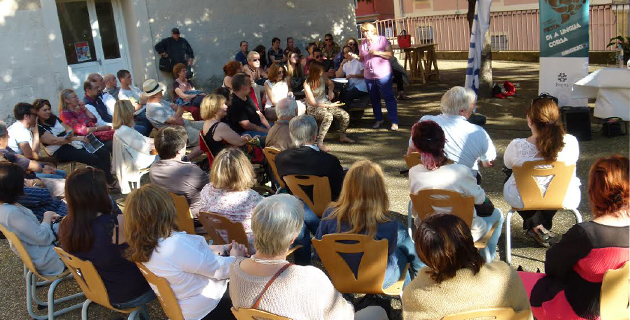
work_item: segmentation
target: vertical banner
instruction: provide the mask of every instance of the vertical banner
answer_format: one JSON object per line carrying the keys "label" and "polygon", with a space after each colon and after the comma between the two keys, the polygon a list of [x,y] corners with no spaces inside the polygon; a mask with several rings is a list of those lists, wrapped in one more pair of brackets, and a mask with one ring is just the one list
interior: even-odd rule
{"label": "vertical banner", "polygon": [[588,75],[589,33],[589,0],[539,0],[540,24],[540,59],[539,82],[539,93],[545,92],[557,97],[561,106],[587,106],[587,99],[572,99],[571,94],[573,84]]}
{"label": "vertical banner", "polygon": [[478,95],[479,83],[479,75],[481,64],[481,58],[485,34],[489,26],[490,16],[490,8],[493,0],[478,0],[475,9],[475,14],[472,29],[469,48],[468,61],[465,82],[465,87],[473,89]]}

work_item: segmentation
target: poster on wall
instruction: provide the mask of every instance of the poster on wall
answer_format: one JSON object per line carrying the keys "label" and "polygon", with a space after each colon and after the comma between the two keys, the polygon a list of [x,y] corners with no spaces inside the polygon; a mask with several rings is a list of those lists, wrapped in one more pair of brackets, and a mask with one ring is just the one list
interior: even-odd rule
{"label": "poster on wall", "polygon": [[573,84],[588,75],[589,33],[589,0],[573,0],[569,1],[555,0],[539,0],[540,14],[540,60],[539,83],[539,93],[546,92],[558,98],[560,106],[587,106],[587,99],[572,99],[571,94]]}
{"label": "poster on wall", "polygon": [[83,42],[78,42],[74,43],[75,50],[77,57],[77,61],[80,62],[88,61],[92,60],[89,45],[87,41],[81,41]]}

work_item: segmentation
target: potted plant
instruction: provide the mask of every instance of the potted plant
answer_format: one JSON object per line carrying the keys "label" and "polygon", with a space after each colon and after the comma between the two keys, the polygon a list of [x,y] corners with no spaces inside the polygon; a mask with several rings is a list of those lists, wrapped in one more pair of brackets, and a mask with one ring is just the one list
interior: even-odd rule
{"label": "potted plant", "polygon": [[612,46],[616,49],[620,44],[623,50],[623,58],[624,66],[628,61],[630,57],[630,36],[625,37],[621,36],[616,36],[618,37],[611,38],[609,43],[607,46],[607,48]]}

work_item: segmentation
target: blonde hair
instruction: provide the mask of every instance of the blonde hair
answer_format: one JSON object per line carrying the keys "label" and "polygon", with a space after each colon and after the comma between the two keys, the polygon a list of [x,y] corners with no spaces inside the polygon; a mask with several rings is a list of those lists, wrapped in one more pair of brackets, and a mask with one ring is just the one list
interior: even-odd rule
{"label": "blonde hair", "polygon": [[125,226],[125,234],[129,246],[125,254],[130,261],[137,262],[148,262],[153,252],[157,246],[159,238],[166,238],[170,237],[173,231],[178,231],[177,220],[177,213],[170,194],[164,189],[156,185],[148,184],[132,192],[127,198],[125,204],[124,220]]}
{"label": "blonde hair", "polygon": [[389,213],[389,200],[385,186],[383,173],[380,166],[368,160],[362,160],[354,163],[346,174],[338,201],[331,204],[332,212],[326,219],[337,219],[337,232],[340,232],[341,224],[342,221],[348,223],[351,229],[345,233],[364,233],[369,236],[373,237],[376,233],[379,224],[390,220]]}
{"label": "blonde hair", "polygon": [[65,101],[71,94],[77,94],[71,89],[65,89],[61,91],[59,97],[58,112],[60,113],[63,111],[68,109],[68,108]]}
{"label": "blonde hair", "polygon": [[112,125],[115,130],[119,128],[124,125],[133,128],[134,126],[134,113],[135,109],[129,100],[120,100],[115,103],[113,119]]}
{"label": "blonde hair", "polygon": [[210,173],[210,181],[213,187],[219,189],[226,189],[230,191],[244,191],[253,187],[256,181],[253,167],[244,152],[237,148],[225,148],[216,156],[213,162]]}
{"label": "blonde hair", "polygon": [[368,22],[365,22],[361,24],[360,29],[362,33],[369,33],[374,35],[377,34],[377,29],[373,24]]}
{"label": "blonde hair", "polygon": [[209,94],[204,97],[200,105],[200,115],[203,120],[207,120],[211,119],[215,116],[226,101],[225,97],[221,95],[213,94]]}

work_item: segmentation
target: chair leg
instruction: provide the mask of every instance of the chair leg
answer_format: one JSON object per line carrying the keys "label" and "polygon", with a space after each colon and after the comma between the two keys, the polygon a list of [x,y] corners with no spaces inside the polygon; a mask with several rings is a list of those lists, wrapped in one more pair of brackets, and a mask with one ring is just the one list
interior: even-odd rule
{"label": "chair leg", "polygon": [[506,262],[508,265],[511,264],[511,220],[514,213],[514,209],[510,209],[507,214],[505,224],[506,229],[505,238],[505,250]]}
{"label": "chair leg", "polygon": [[411,239],[413,239],[413,226],[414,228],[413,220],[412,207],[412,203],[413,202],[409,201],[408,208],[408,214],[407,218],[408,222],[408,232]]}
{"label": "chair leg", "polygon": [[89,306],[92,302],[91,300],[87,299],[86,300],[82,306],[82,314],[81,319],[83,320],[87,320],[88,318],[88,312]]}
{"label": "chair leg", "polygon": [[486,248],[482,249],[484,257],[485,263],[488,264],[492,263],[491,255],[489,250],[486,246]]}
{"label": "chair leg", "polygon": [[583,221],[582,217],[580,213],[577,209],[571,209],[570,211],[574,214],[576,219],[576,223],[581,223]]}

